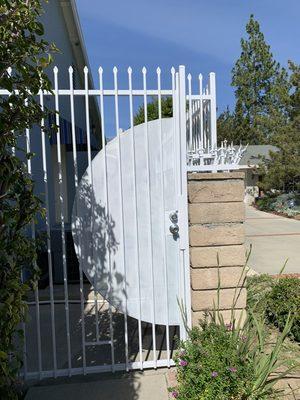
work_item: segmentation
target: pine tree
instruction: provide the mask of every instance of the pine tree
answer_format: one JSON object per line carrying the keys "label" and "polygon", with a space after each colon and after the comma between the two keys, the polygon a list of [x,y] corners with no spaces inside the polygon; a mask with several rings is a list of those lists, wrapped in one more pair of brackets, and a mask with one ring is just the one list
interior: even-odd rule
{"label": "pine tree", "polygon": [[220,146],[222,141],[226,140],[230,143],[233,142],[237,145],[234,127],[234,116],[232,112],[231,113],[229,107],[227,107],[225,111],[220,114],[217,120],[218,143],[219,147]]}
{"label": "pine tree", "polygon": [[273,141],[278,148],[278,152],[271,152],[269,160],[262,167],[262,188],[267,191],[275,189],[285,192],[296,191],[300,191],[300,66],[289,61],[289,67],[291,72],[289,80],[291,91],[289,101],[287,104],[287,110],[289,118],[288,123],[284,126],[280,128],[274,136]]}
{"label": "pine tree", "polygon": [[236,105],[234,115],[234,131],[233,135],[236,143],[241,142],[245,144],[259,144],[270,143],[278,128],[282,127],[286,123],[287,115],[285,111],[285,103],[288,96],[288,88],[287,74],[273,58],[270,48],[266,43],[258,22],[257,23],[252,14],[246,26],[247,39],[241,38],[241,44],[242,52],[232,71],[232,84],[235,88]]}
{"label": "pine tree", "polygon": [[[162,118],[169,118],[173,116],[173,114],[172,97],[168,96],[164,97],[161,98],[161,108]],[[158,105],[158,99],[157,97],[153,97],[151,103],[150,101],[147,105],[147,115],[148,121],[151,121],[159,118]],[[135,116],[134,117],[134,125],[142,124],[145,120],[145,116],[144,105],[141,105],[138,110]]]}
{"label": "pine tree", "polygon": [[300,65],[297,65],[291,61],[289,61],[289,68],[291,72],[290,80],[290,84],[292,92],[290,98],[291,102],[290,103],[290,115],[291,119],[295,121],[296,120],[300,117]]}

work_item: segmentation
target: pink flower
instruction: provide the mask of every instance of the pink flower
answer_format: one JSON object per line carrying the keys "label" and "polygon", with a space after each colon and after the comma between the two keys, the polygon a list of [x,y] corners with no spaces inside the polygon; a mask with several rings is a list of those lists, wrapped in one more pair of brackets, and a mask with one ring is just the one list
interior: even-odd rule
{"label": "pink flower", "polygon": [[241,338],[240,338],[242,342],[246,342],[247,340],[247,336],[243,336],[245,335],[241,336]]}
{"label": "pink flower", "polygon": [[184,367],[188,365],[188,362],[185,360],[180,360],[179,363],[180,366]]}
{"label": "pink flower", "polygon": [[233,367],[229,367],[228,370],[233,373],[236,373],[237,372],[237,368]]}
{"label": "pink flower", "polygon": [[213,371],[211,374],[212,377],[214,378],[218,376],[218,372],[217,371]]}
{"label": "pink flower", "polygon": [[174,390],[174,391],[171,392],[172,397],[174,398],[178,398],[179,394],[178,392]]}

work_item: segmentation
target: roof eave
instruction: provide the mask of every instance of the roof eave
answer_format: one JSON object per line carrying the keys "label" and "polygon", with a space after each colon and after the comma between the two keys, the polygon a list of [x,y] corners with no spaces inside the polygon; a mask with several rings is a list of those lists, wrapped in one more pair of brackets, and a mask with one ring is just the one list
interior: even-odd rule
{"label": "roof eave", "polygon": [[[79,17],[75,0],[58,0],[62,8],[63,14],[66,24],[67,30],[78,70],[82,72],[85,66],[88,68],[89,72],[88,76],[89,78],[89,88],[94,88],[94,84],[88,58],[87,53],[84,42],[83,35],[80,23]],[[91,107],[96,119],[95,123],[97,124],[96,129],[98,133],[97,137],[101,140],[101,128],[100,130],[101,122],[100,111],[98,105],[94,96],[93,96]]]}

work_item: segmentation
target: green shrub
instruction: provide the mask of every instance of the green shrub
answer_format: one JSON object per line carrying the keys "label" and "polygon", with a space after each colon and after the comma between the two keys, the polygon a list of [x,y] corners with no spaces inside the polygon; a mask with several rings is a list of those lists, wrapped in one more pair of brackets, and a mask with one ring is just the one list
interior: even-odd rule
{"label": "green shrub", "polygon": [[[25,145],[26,129],[31,129],[35,124],[39,124],[42,119],[47,120],[49,109],[41,107],[38,94],[40,89],[51,91],[51,84],[45,70],[51,62],[51,57],[54,47],[46,42],[43,36],[45,32],[39,18],[43,14],[42,0],[6,0],[0,2],[0,57],[1,61],[0,88],[9,91],[9,96],[0,96],[0,399],[13,400],[19,398],[19,372],[22,365],[22,347],[23,331],[19,328],[26,319],[27,313],[26,298],[29,291],[37,282],[36,253],[36,242],[30,238],[29,230],[38,217],[45,216],[41,201],[35,196],[34,183],[29,175],[26,160],[33,157],[34,153],[28,153]],[[28,280],[20,281],[25,268],[30,272]]]}
{"label": "green shrub", "polygon": [[287,318],[290,312],[294,317],[294,321],[291,330],[291,334],[295,340],[300,341],[300,280],[297,278],[279,278],[273,286],[267,297],[266,311],[266,315],[269,321],[271,322],[281,330],[284,328]]}
{"label": "green shrub", "polygon": [[260,198],[256,200],[256,203],[255,203],[258,209],[262,211],[269,211],[273,210],[273,206],[275,199],[275,197],[272,197],[266,196],[261,198]]}
{"label": "green shrub", "polygon": [[256,314],[265,317],[268,322],[273,324],[281,330],[284,328],[289,312],[293,317],[293,322],[290,334],[296,341],[300,341],[300,280],[297,278],[282,277],[278,279],[273,278],[268,275],[258,275],[260,276],[249,277],[247,280],[247,306],[251,309],[255,310]]}

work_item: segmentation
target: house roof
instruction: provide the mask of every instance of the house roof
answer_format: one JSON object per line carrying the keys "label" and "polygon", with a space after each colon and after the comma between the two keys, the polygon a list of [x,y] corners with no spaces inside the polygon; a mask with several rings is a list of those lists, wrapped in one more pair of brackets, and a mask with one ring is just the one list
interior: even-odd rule
{"label": "house roof", "polygon": [[248,146],[239,163],[239,165],[248,166],[254,166],[258,165],[261,160],[261,157],[265,157],[266,159],[270,159],[270,151],[276,152],[279,149],[275,146],[271,145],[248,145]]}
{"label": "house roof", "polygon": [[[83,69],[86,65],[90,70],[89,62],[85,46],[82,32],[76,5],[75,0],[59,0],[60,5],[62,9],[66,25],[67,30],[72,48],[77,66],[78,70],[83,71]],[[90,82],[92,85],[92,77],[89,73]]]}
{"label": "house roof", "polygon": [[[75,0],[58,0],[63,12],[63,15],[65,20],[66,26],[75,60],[78,71],[83,71],[84,67],[87,66],[90,72],[88,76],[89,76],[89,88],[94,88],[94,85],[88,58],[85,46],[81,27],[78,13]],[[99,140],[101,140],[101,122],[100,111],[95,97],[91,96],[93,100],[90,103],[91,115],[94,115],[93,122],[95,129],[95,133]],[[80,77],[84,76],[80,73]]]}

